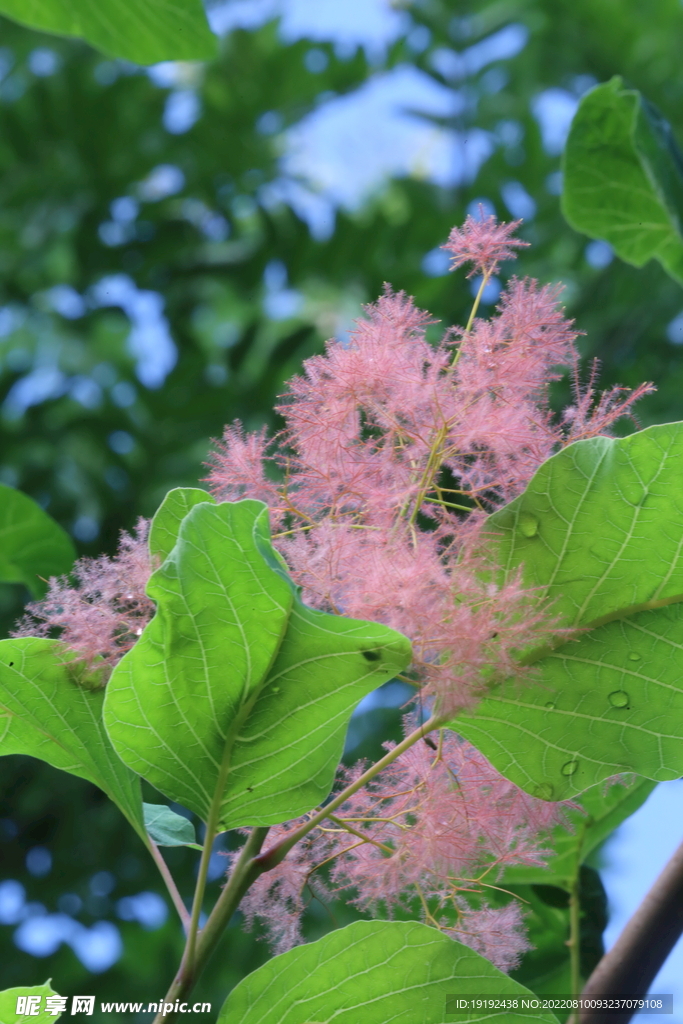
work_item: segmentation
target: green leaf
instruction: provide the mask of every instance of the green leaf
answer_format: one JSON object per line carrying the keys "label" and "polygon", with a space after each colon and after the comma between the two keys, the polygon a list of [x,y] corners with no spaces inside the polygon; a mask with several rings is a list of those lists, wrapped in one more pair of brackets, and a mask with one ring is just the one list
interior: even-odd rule
{"label": "green leaf", "polygon": [[532,995],[530,991],[504,974],[477,953],[424,924],[413,922],[358,921],[311,943],[297,947],[273,959],[243,979],[229,995],[219,1015],[219,1024],[357,1024],[440,1024],[447,1019],[464,1021],[495,1020],[501,1024],[557,1022],[551,1013],[478,1011],[455,1016],[446,1013],[447,997],[482,995],[512,998]]}
{"label": "green leaf", "polygon": [[595,88],[584,96],[572,123],[564,155],[562,210],[567,220],[576,229],[592,237],[608,240],[622,260],[640,267],[652,258],[656,258],[673,278],[683,284],[683,160],[674,139],[670,126],[637,90],[624,88],[621,78],[616,76],[609,82]]}
{"label": "green leaf", "polygon": [[82,38],[105,54],[145,65],[167,60],[201,60],[213,58],[217,51],[217,42],[208,25],[200,0],[0,0],[0,13],[28,27],[57,34]]}
{"label": "green leaf", "polygon": [[523,685],[504,683],[479,704],[473,713],[458,717],[451,726],[468,738],[512,781],[542,798],[561,799],[580,792],[614,774],[629,771],[660,782],[683,774],[683,684],[677,666],[683,641],[683,526],[683,491],[680,469],[683,459],[683,424],[669,424],[650,428],[622,439],[596,438],[571,445],[543,465],[520,497],[492,516],[490,522],[500,535],[499,554],[503,577],[522,569],[526,586],[545,589],[562,623],[579,629],[574,639],[557,648],[528,652],[524,660],[537,665],[537,678]]}
{"label": "green leaf", "polygon": [[51,576],[64,574],[70,570],[75,557],[75,549],[68,535],[39,505],[26,495],[4,484],[0,484],[0,581],[24,583],[35,597],[41,597],[45,590],[45,579]]}
{"label": "green leaf", "polygon": [[220,828],[272,824],[304,813],[328,794],[341,753],[348,719],[359,699],[404,668],[411,656],[408,640],[384,626],[314,612],[302,605],[269,540],[266,505],[250,500],[234,503],[196,505],[183,520],[174,550],[150,581],[149,594],[158,604],[158,612],[133,649],[118,664],[107,687],[104,722],[122,759],[166,795],[207,819],[215,791],[221,797]]}
{"label": "green leaf", "polygon": [[95,783],[115,802],[139,834],[145,839],[139,779],[123,764],[111,745],[102,722],[103,689],[90,689],[76,681],[74,670],[70,664],[70,652],[60,641],[32,638],[0,640],[0,754],[22,754],[34,756],[58,768]]}
{"label": "green leaf", "polygon": [[203,849],[196,841],[195,826],[185,817],[173,811],[165,805],[143,803],[144,821],[147,831],[156,844],[162,846],[187,846],[199,850]]}
{"label": "green leaf", "polygon": [[[48,1013],[45,1009],[45,999],[58,996],[48,980],[44,985],[30,986],[21,986],[5,990],[0,992],[0,1024],[48,1024],[59,1019],[61,1013]],[[16,1012],[18,1001],[22,997],[38,997],[39,1001],[36,1005],[39,1013],[20,1014]]]}
{"label": "green leaf", "polygon": [[176,543],[182,521],[195,505],[203,503],[215,503],[211,495],[199,488],[175,488],[168,492],[152,520],[149,536],[149,543],[150,553],[162,562],[168,557]]}
{"label": "green leaf", "polygon": [[270,825],[305,813],[328,796],[342,755],[349,719],[362,698],[404,669],[411,662],[411,645],[405,637],[383,625],[321,613],[307,608],[296,597],[287,630],[275,662],[250,716],[235,741],[232,758],[232,774],[224,802],[225,820],[248,825]]}
{"label": "green leaf", "polygon": [[555,828],[546,846],[554,851],[542,867],[518,866],[506,869],[501,882],[502,886],[533,883],[559,886],[569,892],[573,881],[580,866],[586,859],[619,825],[643,804],[657,784],[645,779],[631,777],[608,787],[603,783],[584,792],[577,801],[582,810],[567,809],[566,814],[572,830],[560,825]]}

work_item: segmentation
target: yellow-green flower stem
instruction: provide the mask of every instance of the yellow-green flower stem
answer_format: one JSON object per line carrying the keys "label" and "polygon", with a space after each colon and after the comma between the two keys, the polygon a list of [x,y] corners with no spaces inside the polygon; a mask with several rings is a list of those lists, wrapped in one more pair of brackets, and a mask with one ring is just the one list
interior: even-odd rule
{"label": "yellow-green flower stem", "polygon": [[[481,282],[476,296],[473,305],[464,333],[464,337],[469,333],[471,329],[482,298],[483,292],[490,279],[491,273],[490,271],[483,274]],[[451,367],[452,371],[455,367],[459,359],[462,347],[462,342],[456,352]]]}
{"label": "yellow-green flower stem", "polygon": [[356,780],[343,789],[333,800],[313,814],[304,824],[283,838],[274,846],[255,859],[267,871],[278,865],[295,845],[351,797],[373,779],[385,768],[396,760],[399,756],[432,731],[440,727],[447,719],[441,716],[434,715],[406,737],[380,760],[373,765]]}

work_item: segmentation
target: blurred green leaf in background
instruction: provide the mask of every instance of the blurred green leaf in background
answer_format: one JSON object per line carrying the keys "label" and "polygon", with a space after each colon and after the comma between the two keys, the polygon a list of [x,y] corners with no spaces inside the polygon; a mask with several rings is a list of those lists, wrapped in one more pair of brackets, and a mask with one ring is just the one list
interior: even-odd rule
{"label": "blurred green leaf in background", "polygon": [[33,29],[82,38],[105,54],[146,65],[168,59],[209,59],[216,54],[216,41],[209,28],[200,0],[138,0],[133,4],[120,0],[53,0],[1,0],[0,12]]}
{"label": "blurred green leaf in background", "polygon": [[639,268],[654,256],[679,284],[683,284],[683,158],[672,134],[671,127],[637,91],[624,88],[620,78],[616,76],[611,81],[592,90],[583,98],[571,127],[564,158],[563,210],[570,224],[592,237],[608,240],[622,259]]}

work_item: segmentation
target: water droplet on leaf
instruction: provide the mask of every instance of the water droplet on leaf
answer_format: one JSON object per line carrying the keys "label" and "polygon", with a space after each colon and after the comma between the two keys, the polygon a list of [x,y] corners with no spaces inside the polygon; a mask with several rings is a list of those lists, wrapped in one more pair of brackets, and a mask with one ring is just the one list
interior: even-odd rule
{"label": "water droplet on leaf", "polygon": [[554,709],[556,706],[555,702],[550,701],[546,702],[545,707],[548,709]]}
{"label": "water droplet on leaf", "polygon": [[635,652],[631,652],[628,656],[629,660],[633,661],[637,661],[641,660],[641,656],[637,653]]}
{"label": "water droplet on leaf", "polygon": [[519,517],[519,528],[521,533],[527,538],[531,538],[537,535],[539,523],[537,518],[529,513],[522,512]]}
{"label": "water droplet on leaf", "polygon": [[622,690],[618,690],[609,694],[608,699],[612,706],[620,708],[627,707],[630,699],[628,693]]}
{"label": "water droplet on leaf", "polygon": [[567,762],[563,765],[561,769],[561,773],[565,776],[570,776],[574,774],[578,768],[578,760],[572,760]]}

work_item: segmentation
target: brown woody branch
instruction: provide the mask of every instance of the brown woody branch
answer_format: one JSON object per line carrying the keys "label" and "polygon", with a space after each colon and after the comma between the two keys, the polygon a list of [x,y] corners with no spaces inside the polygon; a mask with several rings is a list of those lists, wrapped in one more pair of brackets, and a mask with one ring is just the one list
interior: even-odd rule
{"label": "brown woody branch", "polygon": [[[587,982],[582,993],[583,997],[635,996],[643,998],[683,931],[683,843],[681,843],[627,924],[613,948],[603,956]],[[579,1018],[581,1024],[627,1024],[634,1014],[633,1010],[605,1013],[593,1011],[582,1012]]]}

